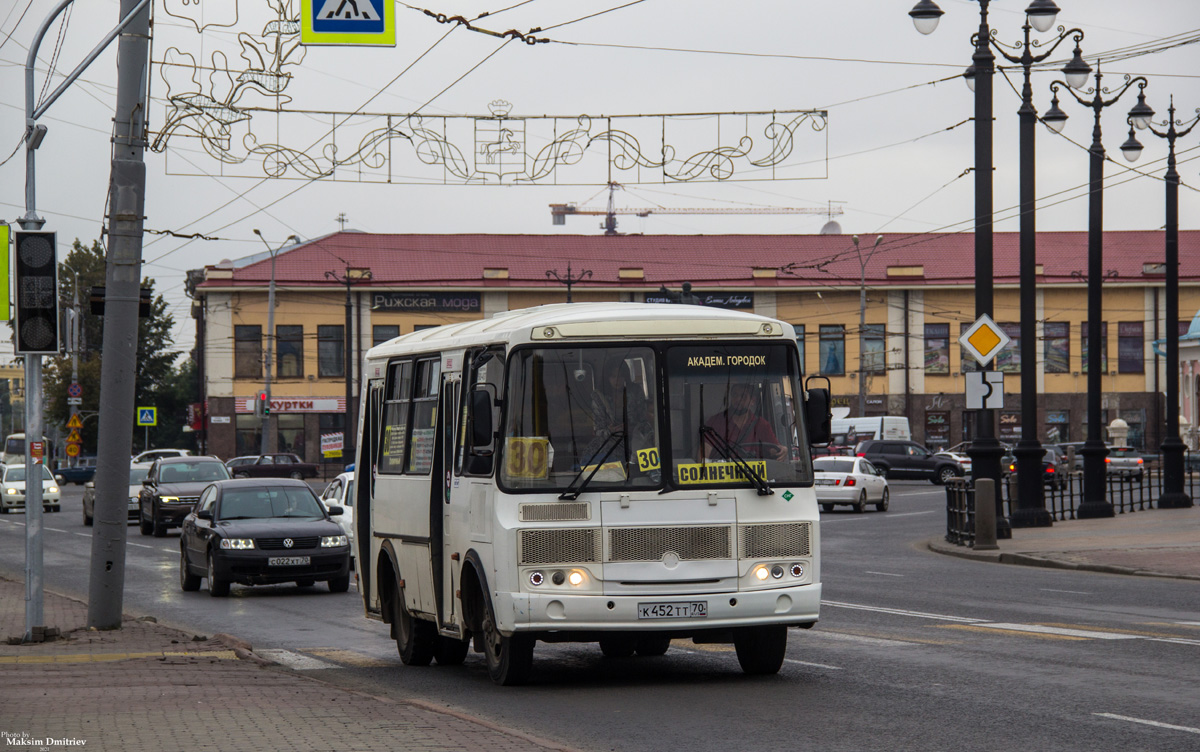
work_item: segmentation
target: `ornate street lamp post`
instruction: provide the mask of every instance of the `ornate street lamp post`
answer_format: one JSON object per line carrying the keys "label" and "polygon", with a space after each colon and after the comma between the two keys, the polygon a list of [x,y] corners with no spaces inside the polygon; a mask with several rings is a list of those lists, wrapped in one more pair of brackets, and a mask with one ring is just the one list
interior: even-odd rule
{"label": "ornate street lamp post", "polygon": [[[1112,93],[1101,85],[1102,75],[1098,64],[1095,71],[1095,86],[1085,92],[1092,95],[1091,101],[1084,99],[1066,84],[1056,81],[1050,87],[1054,94],[1051,107],[1043,117],[1043,122],[1055,132],[1060,132],[1068,116],[1059,108],[1058,91],[1063,88],[1080,104],[1094,111],[1093,141],[1090,147],[1088,246],[1088,306],[1087,413],[1088,423],[1087,438],[1081,450],[1084,460],[1084,496],[1077,513],[1080,518],[1113,517],[1114,510],[1106,495],[1107,472],[1105,462],[1108,451],[1102,437],[1101,404],[1102,377],[1101,368],[1101,355],[1106,348],[1102,340],[1103,222],[1103,171],[1105,152],[1102,142],[1101,115],[1103,108],[1114,105],[1136,82],[1144,89],[1147,82],[1144,77],[1131,78],[1126,74],[1124,84],[1107,100],[1104,95]],[[1139,102],[1129,113],[1130,120],[1139,128],[1146,128],[1153,113],[1139,96]]]}
{"label": "ornate street lamp post", "polygon": [[[1166,340],[1167,359],[1166,368],[1166,406],[1167,416],[1166,435],[1161,445],[1163,461],[1163,491],[1158,504],[1159,508],[1185,508],[1193,506],[1193,501],[1184,489],[1184,452],[1186,448],[1179,435],[1179,354],[1178,350],[1179,292],[1179,267],[1178,244],[1179,220],[1178,194],[1180,179],[1176,166],[1175,143],[1177,138],[1188,135],[1200,120],[1200,113],[1182,130],[1176,128],[1183,123],[1175,118],[1175,109],[1172,95],[1166,122],[1159,124],[1166,127],[1165,131],[1156,130],[1153,122],[1148,120],[1146,129],[1158,137],[1166,139],[1168,143],[1167,169],[1164,177],[1166,187],[1165,294]],[[1131,129],[1129,138],[1121,148],[1124,155],[1131,162],[1137,159],[1143,149]],[[1139,92],[1139,105],[1144,105],[1144,92]]]}

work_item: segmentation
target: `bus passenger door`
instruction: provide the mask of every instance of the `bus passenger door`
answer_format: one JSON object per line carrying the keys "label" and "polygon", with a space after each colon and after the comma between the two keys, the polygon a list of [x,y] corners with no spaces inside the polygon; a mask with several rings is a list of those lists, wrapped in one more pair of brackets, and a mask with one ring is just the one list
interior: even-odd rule
{"label": "bus passenger door", "polygon": [[454,595],[461,566],[462,549],[458,545],[456,531],[461,530],[464,515],[456,514],[453,496],[455,438],[459,412],[459,402],[462,378],[460,373],[444,373],[440,393],[437,447],[431,481],[431,516],[436,515],[439,519],[436,531],[431,530],[431,544],[439,554],[435,556],[434,584],[438,591],[439,622],[444,626],[453,626],[457,619],[457,600]]}

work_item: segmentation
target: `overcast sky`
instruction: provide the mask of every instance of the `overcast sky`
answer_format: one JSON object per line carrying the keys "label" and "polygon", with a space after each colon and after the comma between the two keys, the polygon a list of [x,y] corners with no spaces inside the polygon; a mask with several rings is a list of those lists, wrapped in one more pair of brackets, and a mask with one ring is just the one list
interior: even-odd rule
{"label": "overcast sky", "polygon": [[[431,1],[396,6],[397,45],[379,48],[309,47],[287,67],[286,109],[303,112],[421,114],[428,117],[485,115],[494,99],[512,103],[511,117],[827,110],[827,131],[804,134],[785,173],[807,179],[680,183],[620,173],[619,207],[841,207],[837,219],[847,233],[969,231],[973,205],[973,95],[957,76],[971,61],[970,35],[979,27],[978,2],[937,0],[946,13],[934,35],[920,36],[909,19],[910,0],[640,0]],[[350,228],[376,233],[461,233],[598,234],[601,217],[581,216],[552,227],[548,204],[573,202],[603,209],[606,174],[591,162],[557,173],[557,186],[446,185],[441,171],[417,161],[408,142],[393,142],[392,184],[353,181],[344,169],[336,180],[264,179],[261,163],[222,164],[182,127],[172,132],[165,153],[147,152],[147,229],[218,239],[192,240],[147,233],[143,268],[170,302],[180,351],[191,348],[194,330],[182,286],[185,270],[264,251],[254,227],[275,245],[294,233],[306,240],[336,231],[343,212]],[[1059,25],[1083,28],[1086,61],[1106,60],[1104,86],[1116,90],[1125,74],[1148,76],[1147,100],[1162,121],[1173,93],[1182,119],[1195,116],[1200,99],[1200,5],[1193,0],[1060,0]],[[37,156],[37,212],[58,235],[61,259],[76,237],[88,244],[100,236],[106,202],[116,75],[115,42],[39,120],[50,129]],[[155,133],[167,122],[166,95],[190,87],[220,99],[246,65],[238,34],[258,37],[274,13],[266,0],[156,0],[150,126]],[[1038,127],[1038,230],[1086,230],[1091,111],[1061,96],[1069,120],[1060,137]],[[1136,88],[1103,115],[1104,143],[1114,161],[1106,167],[1105,228],[1146,230],[1162,227],[1166,141],[1143,133],[1144,154],[1130,172],[1118,148],[1127,136],[1126,114],[1136,100]],[[24,127],[24,67],[31,39],[58,0],[0,0],[0,160],[19,146]],[[37,95],[52,90],[118,21],[118,0],[85,0],[47,34],[38,56]],[[829,218],[822,215],[658,215],[621,217],[621,231],[649,233],[817,233]],[[995,203],[999,230],[1016,231],[1018,70],[995,79]],[[254,113],[254,138],[304,151],[338,116]],[[1177,143],[1182,178],[1180,222],[1183,230],[1200,227],[1200,129]],[[25,159],[20,149],[0,167],[0,217],[12,223],[25,213]],[[999,42],[1019,42],[1026,0],[993,0],[991,18]],[[529,31],[552,42],[530,46],[438,22],[414,7],[471,19],[482,29]],[[1034,75],[1035,103],[1041,113],[1049,108],[1051,71]],[[370,125],[348,120],[338,150],[343,154]],[[232,77],[179,66],[187,62],[233,69]],[[690,132],[678,136],[680,153],[705,139]],[[272,108],[274,100],[249,94],[241,103]],[[1064,63],[1072,51],[1066,41],[1050,59]],[[244,152],[243,123],[229,151]],[[643,121],[620,121],[634,129],[647,127]],[[461,148],[473,149],[469,130]]]}

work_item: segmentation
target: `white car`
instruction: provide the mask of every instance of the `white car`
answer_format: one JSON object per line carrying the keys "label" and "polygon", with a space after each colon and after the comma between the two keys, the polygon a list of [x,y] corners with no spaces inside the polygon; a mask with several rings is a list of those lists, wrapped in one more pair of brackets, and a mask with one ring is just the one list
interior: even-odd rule
{"label": "white car", "polygon": [[[0,478],[0,513],[8,513],[25,507],[26,469],[24,465],[4,465]],[[45,465],[41,465],[43,477],[42,496],[45,511],[56,512],[60,511],[60,491],[58,483]]]}
{"label": "white car", "polygon": [[352,565],[355,558],[355,549],[354,544],[355,538],[353,520],[354,522],[354,505],[355,473],[351,471],[342,473],[335,477],[321,494],[320,498],[327,508],[331,506],[341,506],[344,510],[342,515],[337,518],[349,540],[351,552]]}
{"label": "white car", "polygon": [[150,463],[156,460],[167,457],[182,457],[191,456],[190,450],[182,449],[156,449],[145,451],[133,457],[131,462],[135,464],[142,463]]}
{"label": "white car", "polygon": [[[130,466],[127,513],[129,521],[135,522],[139,519],[140,509],[140,494],[143,486],[142,482],[147,476],[153,463],[137,463]],[[95,497],[95,481],[87,481],[82,499],[83,525],[92,527],[94,519]]]}
{"label": "white car", "polygon": [[957,462],[962,466],[965,476],[972,476],[973,461],[970,456],[963,452],[953,451],[943,451],[935,453],[935,456],[944,457],[951,459]]}
{"label": "white car", "polygon": [[855,512],[863,512],[867,504],[873,503],[879,512],[888,511],[890,493],[887,481],[879,470],[867,459],[860,457],[825,456],[813,459],[815,493],[823,511],[830,512],[836,504],[853,506]]}

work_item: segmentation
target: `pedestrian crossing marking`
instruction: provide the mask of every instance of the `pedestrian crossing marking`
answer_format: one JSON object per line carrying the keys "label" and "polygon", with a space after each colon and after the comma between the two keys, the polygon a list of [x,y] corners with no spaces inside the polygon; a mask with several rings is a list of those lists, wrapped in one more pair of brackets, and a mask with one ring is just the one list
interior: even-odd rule
{"label": "pedestrian crossing marking", "polygon": [[311,648],[304,651],[308,654],[347,665],[362,668],[384,667],[398,665],[399,659],[389,660],[372,656],[364,653],[345,649],[333,648]]}

